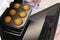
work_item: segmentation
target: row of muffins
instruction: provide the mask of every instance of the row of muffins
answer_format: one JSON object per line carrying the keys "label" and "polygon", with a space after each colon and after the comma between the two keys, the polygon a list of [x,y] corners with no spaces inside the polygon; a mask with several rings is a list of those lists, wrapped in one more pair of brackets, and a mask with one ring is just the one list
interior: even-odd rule
{"label": "row of muffins", "polygon": [[[22,18],[26,17],[27,15],[27,13],[25,11],[28,11],[30,9],[29,5],[25,5],[23,6],[22,7],[22,8],[24,11],[23,12],[19,12],[18,16]],[[9,14],[13,16],[14,14],[15,16],[16,12],[15,8],[16,9],[19,9],[21,6],[19,3],[15,3],[13,6],[15,9],[13,9],[12,8],[9,12]],[[24,21],[19,18],[17,18],[14,20],[14,24],[18,26],[22,24],[23,22]],[[9,16],[6,16],[4,19],[4,20],[6,23],[10,23],[12,20],[13,19]]]}

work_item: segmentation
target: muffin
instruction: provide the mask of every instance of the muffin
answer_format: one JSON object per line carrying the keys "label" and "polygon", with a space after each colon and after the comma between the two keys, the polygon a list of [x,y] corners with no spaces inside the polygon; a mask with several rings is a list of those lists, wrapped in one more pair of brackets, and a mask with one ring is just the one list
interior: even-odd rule
{"label": "muffin", "polygon": [[11,18],[10,16],[6,16],[4,19],[4,20],[6,23],[10,23],[12,19]]}
{"label": "muffin", "polygon": [[21,12],[20,11],[19,16],[23,18],[26,17],[27,13],[26,15],[26,12]]}
{"label": "muffin", "polygon": [[20,8],[20,4],[19,3],[15,3],[14,6],[14,8],[17,8],[15,9]]}
{"label": "muffin", "polygon": [[11,9],[9,13],[11,14],[9,15],[15,15],[16,14],[16,10],[12,9]]}
{"label": "muffin", "polygon": [[21,8],[24,8],[22,9],[26,11],[30,9],[31,8],[27,5],[25,5]]}
{"label": "muffin", "polygon": [[14,24],[18,26],[22,24],[23,23],[21,19],[17,18],[14,20]]}

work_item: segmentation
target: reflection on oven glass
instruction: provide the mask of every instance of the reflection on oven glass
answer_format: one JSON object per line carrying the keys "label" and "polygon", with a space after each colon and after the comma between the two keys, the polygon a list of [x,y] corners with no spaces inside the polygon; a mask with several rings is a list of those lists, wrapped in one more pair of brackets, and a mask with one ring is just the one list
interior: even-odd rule
{"label": "reflection on oven glass", "polygon": [[54,40],[60,40],[60,24],[58,24],[55,36]]}

